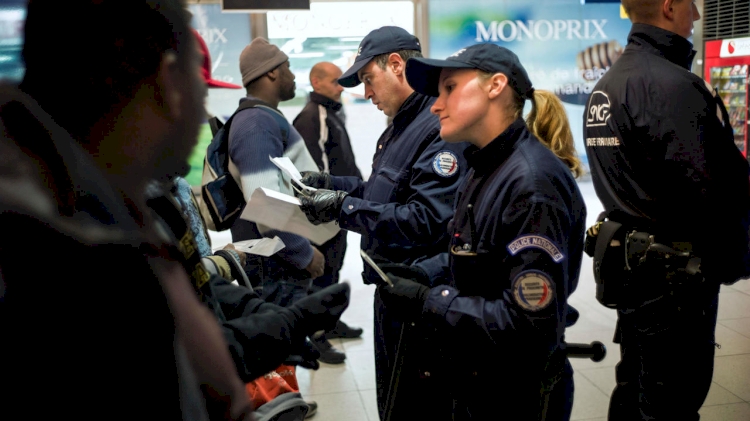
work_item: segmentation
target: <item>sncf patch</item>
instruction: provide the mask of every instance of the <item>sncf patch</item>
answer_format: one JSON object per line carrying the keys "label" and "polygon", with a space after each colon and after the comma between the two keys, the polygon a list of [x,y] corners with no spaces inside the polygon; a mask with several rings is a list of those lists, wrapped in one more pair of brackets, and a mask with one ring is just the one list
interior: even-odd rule
{"label": "sncf patch", "polygon": [[515,256],[519,251],[529,248],[538,248],[548,253],[554,262],[558,263],[564,259],[564,255],[554,243],[543,236],[535,235],[528,235],[517,238],[506,247],[510,254]]}
{"label": "sncf patch", "polygon": [[450,151],[443,150],[437,153],[433,159],[433,168],[436,173],[441,176],[445,177],[449,177],[454,175],[459,169],[458,164],[458,160],[455,154]]}
{"label": "sncf patch", "polygon": [[541,310],[545,308],[551,303],[554,293],[551,280],[547,275],[539,271],[531,270],[522,272],[517,276],[513,282],[512,290],[514,299],[517,304],[524,309],[533,312]]}

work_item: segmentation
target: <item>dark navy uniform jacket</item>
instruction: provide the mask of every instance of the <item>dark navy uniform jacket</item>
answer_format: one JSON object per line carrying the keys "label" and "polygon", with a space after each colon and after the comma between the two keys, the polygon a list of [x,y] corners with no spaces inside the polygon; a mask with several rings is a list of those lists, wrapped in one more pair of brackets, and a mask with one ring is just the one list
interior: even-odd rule
{"label": "dark navy uniform jacket", "polygon": [[691,241],[695,253],[702,258],[702,273],[723,282],[732,282],[743,274],[750,274],[750,260],[748,256],[748,221],[749,201],[748,164],[735,145],[729,120],[722,102],[700,77],[689,71],[695,54],[690,42],[676,34],[647,24],[634,24],[628,38],[628,44],[621,56],[597,84],[590,97],[584,119],[587,154],[597,195],[613,220],[639,227],[656,235],[656,242]]}
{"label": "dark navy uniform jacket", "polygon": [[[514,419],[534,419],[539,410],[540,384],[560,372],[560,346],[564,334],[568,297],[576,288],[582,257],[586,212],[584,201],[569,168],[531,133],[522,119],[518,119],[482,150],[472,146],[466,152],[470,170],[458,196],[456,213],[449,227],[452,237],[448,261],[452,278],[450,284],[431,288],[424,308],[423,322],[435,328],[428,348],[441,350],[435,359],[426,356],[421,367],[425,380],[446,382],[459,413],[484,414],[504,407],[518,414]],[[548,367],[553,353],[558,365]]]}
{"label": "dark navy uniform jacket", "polygon": [[[333,177],[335,189],[347,191],[350,195],[344,200],[341,213],[338,220],[341,227],[361,234],[361,248],[372,255],[396,263],[410,263],[418,258],[435,255],[445,250],[448,244],[447,225],[453,213],[455,194],[467,167],[463,154],[468,144],[448,144],[439,137],[439,119],[429,111],[435,99],[415,92],[402,105],[393,122],[380,137],[374,157],[371,176],[366,182],[354,177]],[[365,265],[365,283],[371,278],[369,266]]]}

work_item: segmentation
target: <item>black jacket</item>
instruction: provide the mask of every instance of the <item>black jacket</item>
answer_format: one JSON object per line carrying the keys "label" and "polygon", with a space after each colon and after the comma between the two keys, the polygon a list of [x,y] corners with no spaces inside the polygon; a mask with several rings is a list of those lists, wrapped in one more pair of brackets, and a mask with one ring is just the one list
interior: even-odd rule
{"label": "black jacket", "polygon": [[342,104],[312,91],[308,102],[292,123],[303,138],[310,153],[318,166],[319,170],[337,176],[351,176],[362,178],[361,172],[356,165],[355,159],[349,137],[343,120],[340,116]]}
{"label": "black jacket", "polygon": [[[612,218],[655,234],[657,242],[690,241],[696,254],[702,258],[702,273],[724,282],[730,282],[750,273],[750,260],[748,256],[748,216],[750,208],[750,189],[748,164],[735,145],[724,106],[700,77],[689,71],[695,54],[689,41],[676,34],[647,24],[634,24],[628,38],[628,44],[623,54],[597,84],[590,97],[584,119],[587,154],[597,195]],[[724,114],[725,126],[717,116],[717,110]]]}
{"label": "black jacket", "polygon": [[[3,392],[0,419],[13,419],[34,413],[71,413],[82,419],[112,418],[117,419],[137,419],[147,413],[160,419],[182,419],[178,377],[189,374],[184,359],[176,357],[174,321],[162,288],[147,258],[151,238],[130,210],[124,197],[113,188],[88,154],[29,97],[13,88],[1,86],[0,92],[0,225],[3,233],[0,237],[0,358],[4,366],[0,387]],[[56,384],[53,392],[44,385]],[[129,402],[122,406],[113,402]]]}

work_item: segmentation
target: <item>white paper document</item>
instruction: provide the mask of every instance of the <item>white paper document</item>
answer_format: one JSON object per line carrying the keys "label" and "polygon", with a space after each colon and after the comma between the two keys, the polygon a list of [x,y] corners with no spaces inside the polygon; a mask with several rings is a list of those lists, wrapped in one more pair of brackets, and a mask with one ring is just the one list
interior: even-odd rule
{"label": "white paper document", "polygon": [[312,225],[300,208],[300,201],[295,197],[261,187],[253,192],[242,213],[239,218],[261,224],[270,228],[293,233],[304,237],[318,245],[325,243],[339,232],[340,228],[336,222],[331,222],[319,225]]}
{"label": "white paper document", "polygon": [[273,255],[286,246],[281,239],[277,236],[273,238],[268,238],[249,240],[235,242],[233,243],[236,249],[246,253],[268,257]]}
{"label": "white paper document", "polygon": [[305,185],[300,181],[302,177],[301,174],[290,159],[289,157],[279,157],[273,158],[269,156],[271,162],[275,164],[280,170],[290,178],[292,182],[302,189],[310,191],[316,191],[317,189]]}

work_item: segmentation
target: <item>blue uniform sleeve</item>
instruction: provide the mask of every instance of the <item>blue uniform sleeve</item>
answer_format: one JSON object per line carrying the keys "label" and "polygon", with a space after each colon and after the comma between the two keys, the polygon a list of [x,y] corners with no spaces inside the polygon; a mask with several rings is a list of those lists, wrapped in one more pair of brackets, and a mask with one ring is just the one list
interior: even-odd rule
{"label": "blue uniform sleeve", "polygon": [[348,176],[332,176],[333,184],[333,190],[338,190],[345,191],[352,197],[356,197],[361,198],[363,194],[364,188],[367,182],[358,177]]}
{"label": "blue uniform sleeve", "polygon": [[[446,222],[452,216],[456,190],[466,171],[466,164],[461,152],[466,145],[448,144],[436,137],[424,150],[414,164],[409,182],[410,197],[403,203],[379,203],[351,195],[344,200],[339,220],[340,226],[345,229],[362,234],[366,233],[385,245],[402,247],[414,244],[430,244],[445,233]],[[456,158],[456,162],[459,167],[451,176],[445,176],[437,173],[433,168],[433,162],[438,153],[449,149]]]}
{"label": "blue uniform sleeve", "polygon": [[439,285],[444,285],[450,283],[451,277],[449,265],[449,254],[446,252],[427,258],[417,259],[413,264],[424,271],[428,276],[432,286]]}
{"label": "blue uniform sleeve", "polygon": [[[467,347],[496,345],[515,341],[554,344],[562,337],[569,282],[569,259],[580,259],[580,256],[570,256],[568,245],[570,241],[571,217],[566,210],[546,201],[529,198],[520,203],[510,205],[500,218],[492,221],[488,250],[475,257],[452,254],[455,266],[477,264],[472,259],[489,259],[496,271],[475,271],[474,275],[483,279],[470,281],[476,283],[501,284],[501,298],[490,299],[480,296],[462,296],[460,291],[450,286],[440,286],[432,288],[424,307],[425,318],[428,322],[451,326],[454,333],[460,333],[460,337]],[[497,239],[514,238],[506,245]]]}

